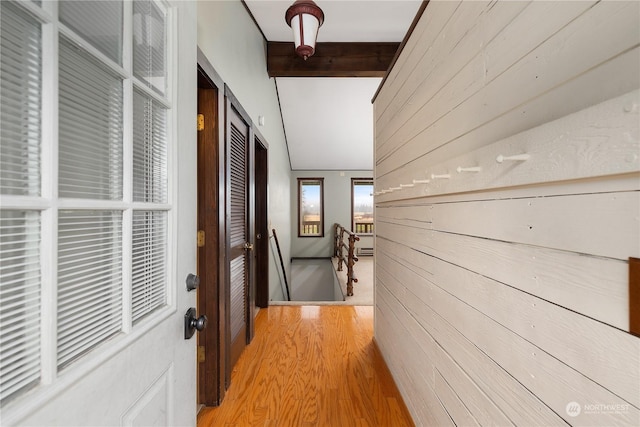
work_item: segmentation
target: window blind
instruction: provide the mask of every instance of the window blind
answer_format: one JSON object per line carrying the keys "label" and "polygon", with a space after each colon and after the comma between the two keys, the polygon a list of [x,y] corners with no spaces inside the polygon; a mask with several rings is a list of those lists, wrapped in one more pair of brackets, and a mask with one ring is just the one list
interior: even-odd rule
{"label": "window blind", "polygon": [[166,123],[166,110],[147,96],[134,90],[133,105],[133,121],[135,125],[133,133],[133,200],[139,202],[167,203],[167,146]]}
{"label": "window blind", "polygon": [[[168,126],[167,102],[159,102],[146,94],[141,85],[146,85],[162,96],[166,91],[167,78],[166,35],[166,13],[161,2],[136,0],[132,5],[121,1],[60,1],[55,5],[60,22],[84,41],[77,44],[60,25],[57,48],[42,41],[41,21],[53,18],[46,9],[41,15],[29,11],[47,2],[33,1],[29,2],[0,1],[0,67],[1,87],[0,194],[10,197],[12,209],[0,209],[0,405],[18,398],[27,390],[40,384],[41,366],[56,363],[59,372],[87,353],[121,332],[123,323],[123,274],[132,275],[132,320],[136,322],[167,304],[167,262],[170,252],[168,233]],[[51,279],[56,288],[54,318],[41,318],[42,276],[54,274],[40,259],[42,234],[57,237],[57,276]],[[58,121],[52,142],[57,143],[57,156],[42,156],[42,106],[58,110]],[[56,200],[41,197],[42,168],[44,160],[48,170],[57,171],[58,197],[78,199],[71,202],[75,209],[60,209]],[[56,353],[41,360],[41,327],[48,322],[55,322]],[[123,67],[125,78],[133,80],[132,104],[125,103],[123,78],[102,55],[94,55],[81,47],[90,45]],[[53,72],[51,64],[59,64],[56,85],[59,93],[42,96],[42,74]],[[124,129],[123,116],[133,114],[133,148],[131,154],[123,151]],[[123,200],[123,164],[131,166],[133,200]],[[131,31],[123,31],[123,4],[135,8]],[[131,36],[125,42],[132,45],[133,65],[122,62],[124,34]],[[123,252],[123,231],[131,225],[132,253]],[[41,220],[41,211],[33,210],[34,203],[58,219],[54,224]],[[133,224],[123,224],[123,218],[132,218]],[[131,271],[123,271],[122,265],[132,265]],[[141,203],[166,205],[145,207]],[[103,200],[97,209],[95,199]]]}
{"label": "window blind", "polygon": [[164,94],[166,90],[166,71],[165,54],[166,38],[165,23],[166,19],[165,14],[153,0],[134,0],[133,5],[133,40],[134,44],[133,51],[133,74],[160,94]]}
{"label": "window blind", "polygon": [[38,383],[40,376],[40,281],[41,277],[39,256],[40,246],[40,213],[36,211],[18,211],[2,210],[0,214],[0,376],[0,402],[3,404],[18,393]]}
{"label": "window blind", "polygon": [[123,150],[122,146],[123,88],[122,79],[110,73],[105,67],[87,53],[61,36],[60,47],[59,102],[59,193],[60,197],[118,200],[122,199]]}
{"label": "window blind", "polygon": [[39,196],[40,192],[40,180],[41,76],[41,26],[31,17],[9,2],[3,1],[0,4],[0,92],[2,103],[0,110],[1,133],[0,144],[0,193],[7,195]]}
{"label": "window blind", "polygon": [[61,0],[59,4],[59,17],[60,21],[90,43],[96,48],[118,64],[122,64],[122,49],[123,41],[122,37],[123,23],[123,2],[110,0],[104,1],[93,1]]}
{"label": "window blind", "polygon": [[133,238],[132,247],[133,251],[132,272],[132,316],[134,323],[143,317],[166,304],[166,275],[167,253],[167,213],[162,211],[134,211],[133,216]]}
{"label": "window blind", "polygon": [[121,330],[122,314],[122,211],[59,211],[58,258],[58,311],[57,315],[58,339],[57,350],[58,366],[61,368]]}

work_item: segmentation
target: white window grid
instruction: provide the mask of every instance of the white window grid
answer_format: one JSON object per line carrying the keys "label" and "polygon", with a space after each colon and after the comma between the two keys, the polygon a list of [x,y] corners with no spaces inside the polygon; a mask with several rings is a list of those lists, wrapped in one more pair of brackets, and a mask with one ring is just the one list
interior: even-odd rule
{"label": "white window grid", "polygon": [[[176,219],[172,209],[175,198],[176,170],[177,139],[175,125],[176,113],[172,108],[177,76],[171,71],[177,56],[175,45],[177,20],[168,2],[160,0],[152,1],[166,13],[166,64],[167,82],[164,96],[152,85],[134,76],[132,69],[132,36],[133,8],[131,0],[124,1],[123,20],[123,41],[122,66],[116,63],[57,20],[58,0],[38,1],[18,0],[17,4],[42,24],[42,82],[40,195],[34,196],[0,195],[0,209],[7,210],[40,212],[40,262],[41,288],[39,321],[40,325],[40,386],[25,395],[42,392],[43,386],[66,387],[85,372],[103,363],[118,351],[141,336],[156,324],[175,312],[176,287],[171,285],[176,244]],[[75,43],[123,79],[123,200],[58,199],[58,171],[57,167],[58,149],[58,48],[61,35]],[[122,212],[122,329],[118,336],[100,346],[100,351],[95,351],[78,360],[77,369],[61,370],[57,365],[56,319],[58,212],[63,210],[116,210]],[[131,296],[132,292],[132,229],[133,215],[135,211],[166,212],[167,263],[166,276],[166,306],[134,324]],[[138,202],[133,200],[132,164],[133,150],[133,127],[132,100],[135,89],[166,109],[167,159],[167,203]],[[8,402],[20,401],[23,395],[19,394]]]}

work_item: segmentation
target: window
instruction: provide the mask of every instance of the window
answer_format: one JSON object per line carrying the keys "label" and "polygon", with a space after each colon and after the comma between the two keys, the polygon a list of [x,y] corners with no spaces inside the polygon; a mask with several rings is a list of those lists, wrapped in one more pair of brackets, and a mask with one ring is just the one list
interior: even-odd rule
{"label": "window", "polygon": [[323,178],[298,178],[298,237],[324,237],[324,216],[323,207],[324,203],[323,196]]}
{"label": "window", "polygon": [[[170,62],[167,56],[170,11],[161,0],[62,1],[0,2],[0,93],[2,100],[0,154],[0,401],[2,407],[31,388],[55,382],[60,372],[108,341],[136,330],[138,324],[168,305],[168,266],[170,262],[172,199],[169,194],[171,101],[168,89]],[[52,343],[42,344],[45,337],[54,337],[54,352],[42,351]]]}
{"label": "window", "polygon": [[353,231],[357,234],[373,234],[373,197],[374,187],[372,178],[352,178],[351,207]]}

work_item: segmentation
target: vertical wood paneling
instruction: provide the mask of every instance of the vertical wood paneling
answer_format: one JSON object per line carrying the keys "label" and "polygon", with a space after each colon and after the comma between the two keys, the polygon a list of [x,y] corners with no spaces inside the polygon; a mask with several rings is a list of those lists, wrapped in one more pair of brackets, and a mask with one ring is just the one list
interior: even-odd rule
{"label": "vertical wood paneling", "polygon": [[[629,333],[628,258],[640,255],[640,31],[640,3],[623,2],[469,2],[429,5],[375,101],[376,192],[427,178],[430,182],[383,193],[376,198],[376,338],[417,425],[640,425],[640,340]],[[530,154],[525,162],[496,162],[497,155]],[[458,167],[480,166],[479,172],[457,173]],[[580,414],[567,409],[577,405]],[[449,175],[438,180],[431,175]]]}

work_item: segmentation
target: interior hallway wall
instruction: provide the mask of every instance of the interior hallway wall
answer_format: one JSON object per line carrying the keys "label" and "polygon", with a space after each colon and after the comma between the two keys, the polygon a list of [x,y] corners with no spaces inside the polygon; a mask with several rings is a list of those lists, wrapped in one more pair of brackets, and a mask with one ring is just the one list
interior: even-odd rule
{"label": "interior hallway wall", "polygon": [[[290,194],[291,171],[277,95],[275,80],[268,76],[266,66],[266,44],[262,35],[244,7],[239,0],[227,1],[211,1],[203,0],[198,2],[198,45],[214,68],[236,97],[268,144],[268,152],[269,194],[268,207],[269,230],[276,229],[288,276],[290,273],[290,252],[291,240]],[[280,264],[273,251],[270,251],[269,284],[271,299],[281,299],[282,293],[279,276]],[[265,126],[257,126],[259,116],[264,116]]]}
{"label": "interior hallway wall", "polygon": [[640,339],[629,333],[628,257],[640,257],[640,2],[581,2],[431,1],[375,101],[375,171],[377,191],[419,181],[416,185],[376,197],[376,286],[375,337],[417,425],[640,425]]}
{"label": "interior hallway wall", "polygon": [[[333,253],[333,243],[334,224],[338,223],[345,227],[351,229],[351,178],[372,178],[372,171],[310,171],[296,170],[292,172],[290,200],[291,204],[291,218],[290,231],[292,238],[291,256],[303,258],[324,257],[331,257]],[[298,193],[297,178],[324,178],[324,237],[298,237]],[[360,247],[373,247],[373,238],[369,236],[361,236],[361,240],[356,244]]]}

